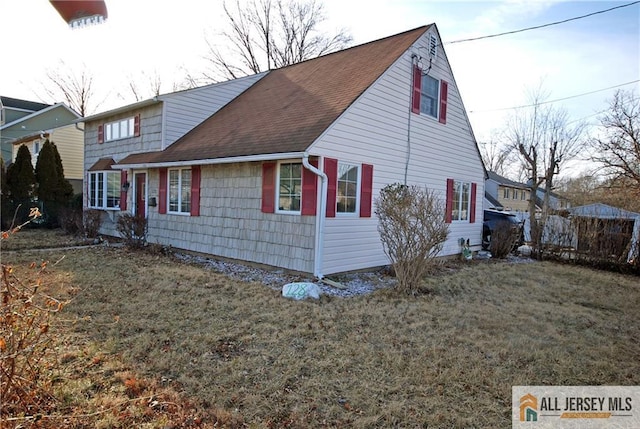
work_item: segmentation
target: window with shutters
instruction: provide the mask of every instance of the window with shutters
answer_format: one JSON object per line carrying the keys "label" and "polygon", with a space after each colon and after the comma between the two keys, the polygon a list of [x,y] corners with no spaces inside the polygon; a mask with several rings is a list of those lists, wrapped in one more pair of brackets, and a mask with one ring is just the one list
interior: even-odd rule
{"label": "window with shutters", "polygon": [[469,214],[471,191],[471,182],[454,181],[453,198],[453,202],[452,221],[464,221],[469,220]]}
{"label": "window with shutters", "polygon": [[113,209],[115,210],[120,208],[121,186],[121,173],[118,171],[103,171],[101,172],[93,172],[89,173],[88,182],[88,193],[89,191],[88,205],[90,208],[103,209]]}
{"label": "window with shutters", "polygon": [[168,169],[168,180],[169,184],[168,189],[169,199],[168,210],[170,213],[185,214],[191,214],[191,168],[185,168],[183,169]]}
{"label": "window with shutters", "polygon": [[301,210],[302,184],[302,163],[298,162],[280,162],[278,165],[276,195],[277,207],[277,212],[284,213],[295,213],[299,214]]}
{"label": "window with shutters", "polygon": [[442,124],[446,124],[447,118],[448,94],[448,83],[443,80],[439,80],[424,72],[418,65],[414,64],[413,69],[413,88],[411,104],[411,111],[416,114],[423,114],[438,120]]}
{"label": "window with shutters", "polygon": [[339,162],[338,165],[337,190],[337,199],[336,213],[343,213],[353,214],[357,213],[358,203],[358,192],[360,188],[359,183],[359,166],[357,165],[343,162]]}

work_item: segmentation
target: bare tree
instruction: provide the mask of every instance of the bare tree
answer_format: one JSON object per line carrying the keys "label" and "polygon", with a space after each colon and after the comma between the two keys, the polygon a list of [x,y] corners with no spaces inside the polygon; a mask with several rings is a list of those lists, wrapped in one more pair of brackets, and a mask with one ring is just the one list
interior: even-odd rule
{"label": "bare tree", "polygon": [[64,100],[68,106],[84,117],[88,114],[94,113],[101,103],[95,100],[96,96],[94,89],[94,77],[84,64],[79,70],[75,70],[62,61],[59,62],[58,67],[46,70],[47,82],[42,84],[44,92],[48,98],[57,102]]}
{"label": "bare tree", "polygon": [[135,102],[141,101],[162,94],[163,82],[160,74],[156,69],[150,73],[142,72],[139,78],[137,78],[130,76],[126,85],[126,90],[118,93],[118,96],[124,100],[128,100],[132,97]]}
{"label": "bare tree", "polygon": [[635,188],[636,195],[640,195],[640,99],[631,91],[618,90],[610,102],[610,109],[599,118],[603,129],[602,136],[591,140],[592,146],[597,152],[592,156],[592,160],[602,165],[606,174],[611,178]]}
{"label": "bare tree", "polygon": [[[239,0],[231,8],[225,1],[224,8],[229,28],[221,32],[218,43],[207,40],[209,51],[206,57],[211,66],[211,71],[205,73],[205,79],[209,81],[239,77],[289,65],[322,55],[346,47],[353,39],[343,28],[332,36],[320,31],[320,24],[326,20],[322,3],[315,0],[250,0],[242,5]],[[228,47],[229,52],[222,50],[222,46]]]}
{"label": "bare tree", "polygon": [[481,156],[487,170],[494,172],[502,176],[506,176],[506,164],[512,151],[512,147],[508,146],[500,145],[498,141],[494,140],[490,140],[489,142],[480,143],[479,146]]}
{"label": "bare tree", "polygon": [[[531,197],[529,201],[529,210],[532,242],[535,249],[540,251],[540,240],[544,225],[549,213],[551,192],[554,188],[554,180],[568,161],[575,159],[584,147],[583,139],[585,127],[583,123],[579,122],[570,126],[566,110],[544,103],[546,95],[540,87],[529,94],[531,107],[525,111],[521,110],[510,118],[505,134],[507,145],[511,147],[514,152],[518,154],[524,168],[527,172],[531,189]],[[542,207],[542,215],[540,219],[536,219],[536,196],[539,188],[545,190]]]}

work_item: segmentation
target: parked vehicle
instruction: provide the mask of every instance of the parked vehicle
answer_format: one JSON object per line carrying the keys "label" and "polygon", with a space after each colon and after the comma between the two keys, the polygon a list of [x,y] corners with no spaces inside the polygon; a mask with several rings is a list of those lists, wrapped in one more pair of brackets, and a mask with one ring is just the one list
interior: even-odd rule
{"label": "parked vehicle", "polygon": [[524,244],[524,231],[523,222],[520,222],[514,214],[492,210],[484,210],[484,215],[482,241],[482,248],[485,250],[489,250],[491,246],[492,234],[501,223],[508,223],[512,232],[512,236],[510,238],[514,241],[513,248],[515,249],[523,244]]}

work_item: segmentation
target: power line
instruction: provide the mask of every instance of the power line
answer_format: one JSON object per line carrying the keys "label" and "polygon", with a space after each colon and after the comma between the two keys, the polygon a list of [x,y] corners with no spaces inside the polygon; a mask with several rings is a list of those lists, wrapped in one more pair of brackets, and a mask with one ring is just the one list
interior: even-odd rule
{"label": "power line", "polygon": [[444,44],[451,44],[467,42],[513,34],[547,27],[565,23],[612,11],[618,9],[634,5],[640,3],[640,0],[607,9],[594,12],[584,15],[553,22],[536,26],[494,34],[476,37],[444,42]]}
{"label": "power line", "polygon": [[556,99],[532,104],[499,108],[494,109],[469,111],[469,113],[477,113],[492,112],[508,110],[524,108],[531,107],[538,105],[548,104],[556,102],[584,96],[604,91],[623,86],[629,85],[635,83],[640,82],[640,79],[612,86],[605,88],[583,93]]}

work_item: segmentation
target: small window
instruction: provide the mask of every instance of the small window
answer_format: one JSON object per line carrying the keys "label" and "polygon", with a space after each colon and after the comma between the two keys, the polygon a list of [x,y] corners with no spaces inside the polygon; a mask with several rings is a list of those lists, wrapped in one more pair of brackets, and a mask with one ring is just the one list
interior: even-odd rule
{"label": "small window", "polygon": [[521,194],[521,200],[526,200],[526,198],[527,192],[523,190]]}
{"label": "small window", "polygon": [[191,169],[168,169],[169,193],[169,207],[168,211],[174,213],[183,213],[190,214],[191,210]]}
{"label": "small window", "polygon": [[33,151],[34,155],[37,155],[39,153],[40,149],[40,143],[39,141],[35,141],[33,145]]}
{"label": "small window", "polygon": [[439,86],[440,85],[438,80],[428,75],[422,75],[421,92],[421,96],[420,111],[437,119],[438,115]]}
{"label": "small window", "polygon": [[513,199],[516,199],[517,201],[518,197],[518,192],[520,192],[516,189],[514,189],[513,192]]}
{"label": "small window", "polygon": [[471,184],[468,182],[454,181],[452,212],[452,221],[461,220],[469,220],[469,212],[471,191]]}
{"label": "small window", "polygon": [[277,212],[300,213],[301,207],[302,181],[302,163],[281,162],[278,168],[278,180],[276,202],[277,200]]}
{"label": "small window", "polygon": [[503,198],[505,199],[509,199],[510,197],[510,189],[508,188],[503,188]]}
{"label": "small window", "polygon": [[339,162],[338,165],[337,192],[337,201],[336,213],[357,213],[357,205],[359,185],[359,169],[358,165]]}

